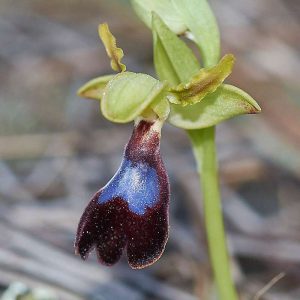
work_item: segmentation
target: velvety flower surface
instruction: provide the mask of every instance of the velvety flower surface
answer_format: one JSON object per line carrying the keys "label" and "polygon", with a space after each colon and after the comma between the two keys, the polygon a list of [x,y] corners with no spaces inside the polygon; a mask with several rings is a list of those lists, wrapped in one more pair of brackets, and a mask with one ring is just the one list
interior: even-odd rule
{"label": "velvety flower surface", "polygon": [[123,160],[120,167],[112,179],[94,195],[84,212],[79,223],[75,245],[76,252],[85,260],[90,251],[95,248],[99,261],[106,265],[114,265],[120,258],[125,248],[127,252],[128,262],[132,268],[143,268],[155,262],[161,256],[168,238],[168,226],[169,186],[168,178],[160,154],[160,127],[156,122],[140,121],[135,127],[132,135],[125,149]]}

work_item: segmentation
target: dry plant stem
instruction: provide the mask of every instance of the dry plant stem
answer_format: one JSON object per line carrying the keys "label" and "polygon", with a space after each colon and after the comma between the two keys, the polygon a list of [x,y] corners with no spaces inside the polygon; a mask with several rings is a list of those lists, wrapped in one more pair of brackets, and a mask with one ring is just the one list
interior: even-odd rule
{"label": "dry plant stem", "polygon": [[218,292],[219,299],[226,300],[237,300],[238,296],[235,288],[231,274],[225,235],[223,218],[220,195],[218,177],[218,169],[216,157],[215,136],[215,127],[209,127],[209,128],[194,130],[189,130],[188,133],[192,142],[194,155],[197,162],[199,175],[201,176],[201,184],[204,202],[204,216],[208,243],[210,259]]}
{"label": "dry plant stem", "polygon": [[275,284],[285,276],[285,274],[286,273],[282,272],[276,276],[269,282],[260,290],[256,293],[253,299],[253,300],[257,300],[261,299],[262,296],[267,293],[268,290],[272,288]]}

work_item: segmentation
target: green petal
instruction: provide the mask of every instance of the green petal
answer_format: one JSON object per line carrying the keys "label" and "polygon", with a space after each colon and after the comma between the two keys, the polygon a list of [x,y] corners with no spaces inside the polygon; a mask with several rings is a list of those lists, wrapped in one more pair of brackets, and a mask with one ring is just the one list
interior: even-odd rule
{"label": "green petal", "polygon": [[110,31],[107,23],[102,23],[104,24],[100,24],[98,29],[99,35],[105,47],[106,51],[108,55],[111,59],[111,66],[113,70],[118,72],[122,72],[126,70],[126,66],[122,63],[121,62],[122,57],[123,58],[124,54],[122,49],[117,47],[115,38]]}
{"label": "green petal", "polygon": [[235,58],[230,54],[226,54],[216,66],[209,68],[203,68],[194,76],[190,82],[186,84],[182,83],[176,87],[170,89],[171,94],[175,99],[170,98],[170,102],[179,104],[183,106],[194,104],[199,102],[208,94],[213,92],[222,84],[226,77],[228,77],[232,70]]}
{"label": "green petal", "polygon": [[166,88],[166,84],[160,82],[149,75],[129,72],[124,72],[118,74],[109,82],[104,91],[101,103],[101,110],[103,114],[108,120],[119,123],[124,123],[132,121],[151,105],[154,101],[158,101],[158,98],[164,96]]}
{"label": "green petal", "polygon": [[197,129],[209,127],[217,124],[225,120],[238,115],[259,113],[261,109],[255,100],[245,92],[238,88],[233,86],[223,84],[215,92],[208,95],[200,102],[194,105],[183,107],[176,105],[171,105],[171,111],[168,120],[172,125],[185,129]]}
{"label": "green petal", "polygon": [[152,23],[152,17],[151,13],[156,12],[164,21],[171,29],[171,30],[177,34],[181,34],[185,32],[187,28],[183,22],[181,17],[179,13],[177,13],[173,5],[171,0],[131,0],[131,3],[136,13],[143,22],[151,29]]}
{"label": "green petal", "polygon": [[172,85],[176,85],[182,82],[188,81],[192,75],[197,73],[200,68],[199,64],[191,49],[167,27],[157,14],[153,13],[152,25],[154,44],[154,63],[156,71],[160,80],[167,80]]}
{"label": "green petal", "polygon": [[85,98],[96,100],[101,100],[103,92],[107,84],[115,75],[105,75],[107,76],[103,76],[95,78],[89,81],[80,88],[77,92],[78,96]]}
{"label": "green petal", "polygon": [[207,1],[205,0],[172,0],[173,5],[176,9],[177,14],[181,14],[180,15],[184,23],[188,28],[191,32],[193,36],[195,41],[200,49],[203,62],[205,67],[213,66],[218,62],[220,53],[220,39],[218,27],[216,20],[212,11]]}

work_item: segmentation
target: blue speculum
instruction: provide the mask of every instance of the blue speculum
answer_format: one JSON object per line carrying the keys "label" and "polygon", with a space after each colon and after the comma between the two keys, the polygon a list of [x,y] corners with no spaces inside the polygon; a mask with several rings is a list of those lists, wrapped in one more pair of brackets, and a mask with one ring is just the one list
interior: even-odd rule
{"label": "blue speculum", "polygon": [[147,163],[142,162],[140,163],[133,163],[129,160],[125,158],[122,163],[120,168],[115,175],[103,189],[98,199],[98,203],[101,204],[113,199],[119,198],[128,203],[129,210],[139,215],[143,215],[146,211],[146,209],[154,206],[159,199],[159,185],[157,171]]}
{"label": "blue speculum", "polygon": [[111,180],[101,189],[96,193],[86,208],[79,222],[75,244],[76,251],[83,259],[87,258],[90,251],[95,248],[99,262],[106,265],[114,265],[119,259],[126,248],[128,263],[133,268],[143,268],[155,262],[161,255],[167,242],[169,225],[168,217],[169,197],[169,183],[167,174],[160,156],[160,131],[157,130],[154,122],[140,121],[135,127],[132,135],[124,151],[124,157],[120,167]]}

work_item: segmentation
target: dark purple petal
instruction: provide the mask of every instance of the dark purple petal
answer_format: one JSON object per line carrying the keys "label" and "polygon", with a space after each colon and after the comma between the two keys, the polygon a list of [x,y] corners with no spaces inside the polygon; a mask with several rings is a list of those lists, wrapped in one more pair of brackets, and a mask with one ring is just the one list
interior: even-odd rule
{"label": "dark purple petal", "polygon": [[99,261],[106,265],[114,265],[120,258],[125,247],[127,251],[128,261],[132,268],[142,268],[155,262],[162,255],[168,236],[168,225],[169,187],[168,178],[159,152],[160,136],[159,128],[154,127],[158,124],[141,121],[135,128],[128,144],[125,149],[124,158],[119,169],[107,185],[97,192],[87,207],[79,223],[75,245],[76,251],[84,259],[95,245]]}

